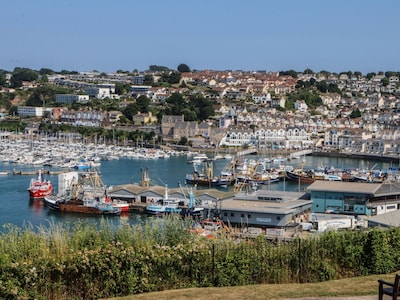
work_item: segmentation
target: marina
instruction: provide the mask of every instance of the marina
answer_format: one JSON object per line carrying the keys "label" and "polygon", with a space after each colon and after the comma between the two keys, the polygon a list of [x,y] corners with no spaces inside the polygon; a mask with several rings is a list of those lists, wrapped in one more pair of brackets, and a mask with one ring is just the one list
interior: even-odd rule
{"label": "marina", "polygon": [[[116,218],[112,217],[109,221],[117,224],[124,222],[135,224],[144,220],[147,216],[143,214],[149,204],[146,200],[151,198],[162,199],[166,185],[172,191],[188,198],[189,187],[194,189],[197,195],[204,189],[211,189],[214,199],[222,199],[226,193],[234,194],[241,190],[251,192],[253,188],[268,193],[304,192],[313,181],[292,180],[288,177],[282,175],[283,171],[293,170],[300,166],[305,170],[313,170],[315,175],[321,176],[321,172],[332,175],[333,170],[338,171],[348,170],[357,171],[373,170],[377,175],[385,172],[389,176],[394,176],[398,167],[394,162],[386,162],[379,159],[304,155],[298,158],[268,157],[257,155],[233,156],[216,159],[210,154],[196,155],[200,152],[185,152],[169,150],[147,149],[109,145],[81,144],[58,144],[50,145],[45,141],[25,141],[3,140],[0,144],[0,169],[6,173],[0,179],[0,186],[3,192],[0,202],[1,208],[1,224],[27,225],[40,226],[55,222],[73,222],[84,219],[93,222],[99,222],[100,217],[71,213],[65,214],[50,209],[44,205],[43,199],[30,199],[26,190],[32,177],[40,174],[52,182],[54,196],[59,190],[58,175],[69,171],[86,172],[76,167],[79,162],[92,162],[110,191],[116,192],[117,187],[127,185],[140,186],[142,181],[142,172],[147,169],[150,174],[148,180],[148,194],[144,194],[143,199],[131,204],[130,211]],[[226,176],[231,184],[223,184],[218,187],[187,182],[188,174],[193,174],[196,169],[199,174],[203,164],[212,165],[213,174],[205,172],[210,178]],[[275,175],[281,173],[279,180],[271,180],[273,171]],[[193,163],[191,157],[202,157],[201,161]],[[134,196],[147,192],[143,189],[139,191],[133,191]],[[182,195],[182,187],[186,192],[186,197]],[[238,175],[246,175],[240,181]],[[237,168],[232,171],[232,164]],[[42,164],[36,162],[40,160]]]}
{"label": "marina", "polygon": [[[10,172],[5,176],[0,177],[0,185],[3,195],[0,200],[2,208],[1,215],[1,221],[2,225],[9,223],[21,226],[29,224],[36,226],[46,225],[52,222],[73,222],[84,219],[91,222],[99,222],[100,218],[92,215],[84,216],[80,214],[64,214],[50,210],[44,206],[43,200],[30,200],[26,190],[29,184],[30,176],[14,176],[13,171],[19,171],[23,174],[37,173],[40,169],[52,181],[55,191],[58,191],[57,175],[66,170],[60,167],[16,163],[3,160],[0,164],[0,169]],[[97,167],[105,184],[110,187],[135,183],[139,185],[141,181],[141,170],[148,169],[150,174],[149,184],[163,187],[178,188],[180,184],[185,185],[185,175],[193,172],[193,165],[187,163],[188,157],[186,153],[173,154],[166,158],[151,159],[146,156],[155,157],[154,152],[145,155],[146,150],[134,149],[133,153],[142,153],[141,158],[134,158],[123,155],[105,160],[100,160],[100,165]],[[293,165],[304,159],[303,167],[306,169],[321,165],[333,167],[337,169],[356,169],[363,170],[370,169],[372,165],[377,170],[381,170],[393,168],[393,164],[377,160],[365,159],[355,159],[343,157],[316,157],[307,155],[299,159],[295,159],[289,162]],[[270,190],[284,193],[288,191],[303,191],[309,184],[287,180],[283,179],[274,183],[260,184],[258,188],[266,191]],[[148,217],[144,213],[132,212],[127,215],[125,214],[117,218],[112,217],[109,221],[118,224],[124,221],[134,225]],[[213,161],[215,174],[220,174],[226,167],[230,160],[221,159]],[[222,192],[233,191],[233,186],[216,188]],[[95,156],[108,152],[100,145]],[[142,211],[146,204],[137,203],[136,211]],[[251,155],[244,157],[250,160],[264,158],[259,156]],[[277,162],[272,161],[266,164],[270,167],[280,167]],[[114,147],[113,152],[109,152],[108,157],[121,151]],[[172,177],[171,170],[176,170]],[[197,189],[205,188],[198,185]],[[86,150],[81,152],[88,153]]]}

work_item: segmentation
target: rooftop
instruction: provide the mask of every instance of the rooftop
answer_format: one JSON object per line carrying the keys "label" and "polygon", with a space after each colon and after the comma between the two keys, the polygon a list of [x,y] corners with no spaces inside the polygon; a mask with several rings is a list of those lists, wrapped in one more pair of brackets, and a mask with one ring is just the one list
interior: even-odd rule
{"label": "rooftop", "polygon": [[367,219],[369,226],[373,226],[394,227],[400,227],[400,210],[390,212],[373,216]]}
{"label": "rooftop", "polygon": [[339,192],[355,193],[370,194],[375,195],[382,186],[382,184],[374,183],[367,183],[351,182],[331,181],[327,181],[317,180],[307,187],[308,192],[318,191],[325,192]]}
{"label": "rooftop", "polygon": [[262,213],[285,214],[292,213],[296,208],[312,204],[312,201],[306,198],[304,193],[261,190],[260,190],[252,193],[244,193],[242,192],[235,195],[236,198],[224,200],[220,206],[224,209],[235,210],[239,211],[250,212],[256,211]]}

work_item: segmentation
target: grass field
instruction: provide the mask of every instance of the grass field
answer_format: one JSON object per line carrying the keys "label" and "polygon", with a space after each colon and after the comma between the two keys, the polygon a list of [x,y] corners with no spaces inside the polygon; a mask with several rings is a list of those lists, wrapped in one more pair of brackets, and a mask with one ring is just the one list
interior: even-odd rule
{"label": "grass field", "polygon": [[249,299],[256,300],[267,299],[272,300],[276,299],[295,298],[313,297],[318,298],[346,296],[350,297],[353,296],[374,295],[378,295],[378,279],[383,279],[391,281],[395,278],[393,273],[388,275],[378,275],[329,281],[320,283],[294,284],[272,284],[232,287],[210,288],[197,288],[147,293],[130,296],[114,298],[108,300],[131,300],[144,299],[149,300],[178,299],[189,299],[210,300],[219,299],[230,300]]}

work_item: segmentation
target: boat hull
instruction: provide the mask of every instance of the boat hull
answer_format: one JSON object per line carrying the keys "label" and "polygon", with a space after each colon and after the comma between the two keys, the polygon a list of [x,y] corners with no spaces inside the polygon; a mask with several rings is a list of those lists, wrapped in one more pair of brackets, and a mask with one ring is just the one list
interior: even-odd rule
{"label": "boat hull", "polygon": [[59,201],[61,200],[59,197],[50,195],[51,196],[48,196],[44,197],[44,205],[48,207],[49,209],[54,210],[58,210],[60,209],[59,205]]}
{"label": "boat hull", "polygon": [[47,196],[51,195],[52,191],[52,187],[50,187],[46,189],[34,190],[29,190],[28,189],[30,198],[43,198]]}
{"label": "boat hull", "polygon": [[59,211],[64,212],[79,213],[88,214],[103,215],[107,214],[108,215],[119,215],[122,211],[118,209],[111,209],[113,208],[107,209],[101,209],[98,207],[87,206],[75,204],[60,203],[59,206]]}
{"label": "boat hull", "polygon": [[32,178],[29,185],[28,190],[30,198],[43,198],[52,194],[53,189],[51,181],[47,180],[42,180],[41,172],[40,170],[37,178]]}
{"label": "boat hull", "polygon": [[298,182],[299,180],[302,183],[313,183],[315,180],[315,178],[303,175],[297,174],[293,172],[287,171],[286,174],[287,179]]}

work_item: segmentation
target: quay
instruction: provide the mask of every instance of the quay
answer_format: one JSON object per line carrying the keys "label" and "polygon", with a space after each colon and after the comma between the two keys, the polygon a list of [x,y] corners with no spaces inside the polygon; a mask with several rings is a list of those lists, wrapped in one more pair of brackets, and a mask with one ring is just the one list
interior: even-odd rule
{"label": "quay", "polygon": [[303,150],[290,153],[288,158],[291,159],[295,158],[299,158],[299,157],[313,154],[313,150],[309,149],[305,149],[307,150]]}
{"label": "quay", "polygon": [[[13,171],[13,175],[37,175],[39,174],[39,170],[35,171],[26,171],[18,170],[14,169]],[[50,174],[50,171],[46,170],[41,170],[41,174]]]}
{"label": "quay", "polygon": [[[31,171],[26,171],[18,170],[14,169],[13,171],[13,175],[28,175],[32,176],[33,175],[37,175],[39,174],[39,170]],[[64,173],[66,173],[66,171],[54,171],[44,170],[40,170],[41,172],[41,174],[54,175],[58,175]]]}
{"label": "quay", "polygon": [[258,150],[257,152],[257,149],[253,148],[249,149],[247,149],[242,151],[238,151],[237,154],[237,156],[243,156],[253,154],[257,154]]}
{"label": "quay", "polygon": [[371,159],[379,161],[390,162],[395,162],[399,163],[400,161],[400,156],[389,155],[379,154],[363,153],[343,152],[331,151],[333,152],[325,151],[312,151],[311,155],[313,156],[330,157],[342,157],[346,158],[363,159]]}
{"label": "quay", "polygon": [[131,202],[133,203],[129,203],[129,213],[144,213],[148,204],[149,203],[137,202]]}

